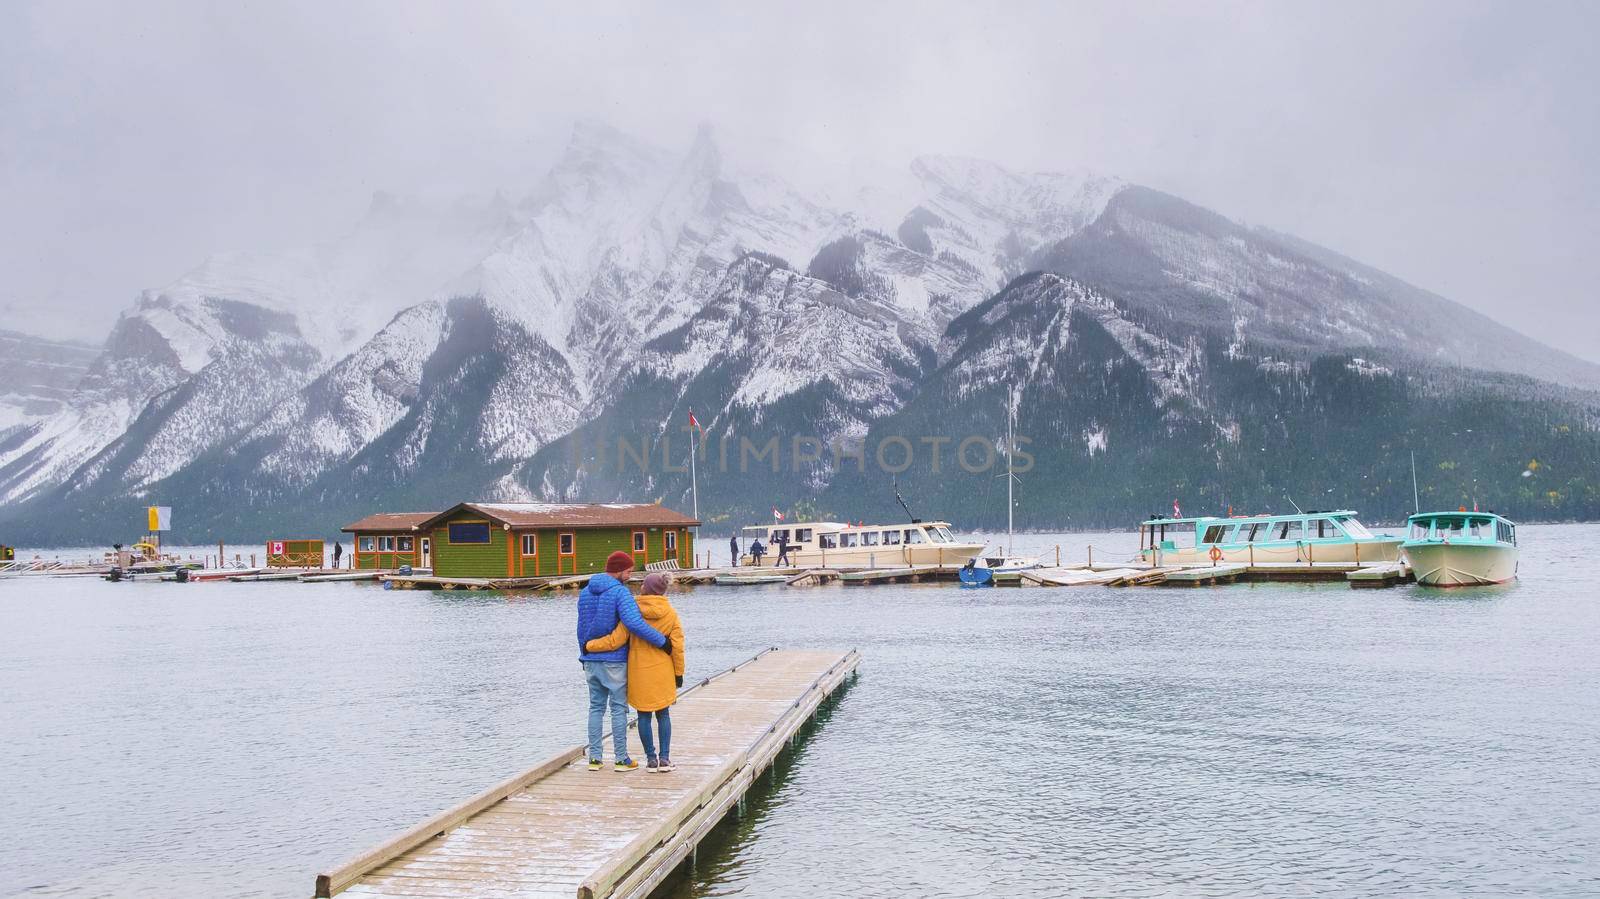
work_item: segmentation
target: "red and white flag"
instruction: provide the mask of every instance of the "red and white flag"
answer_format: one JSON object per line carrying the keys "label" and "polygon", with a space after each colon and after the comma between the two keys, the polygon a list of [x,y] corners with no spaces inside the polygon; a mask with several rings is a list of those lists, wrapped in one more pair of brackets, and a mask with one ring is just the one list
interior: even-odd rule
{"label": "red and white flag", "polygon": [[703,433],[703,429],[691,409],[688,411],[688,418],[690,427]]}
{"label": "red and white flag", "polygon": [[1178,519],[1182,517],[1178,500],[1174,498],[1173,505],[1173,517]]}
{"label": "red and white flag", "polygon": [[772,510],[772,513],[775,521],[783,521],[784,517],[783,513],[779,511],[775,506]]}

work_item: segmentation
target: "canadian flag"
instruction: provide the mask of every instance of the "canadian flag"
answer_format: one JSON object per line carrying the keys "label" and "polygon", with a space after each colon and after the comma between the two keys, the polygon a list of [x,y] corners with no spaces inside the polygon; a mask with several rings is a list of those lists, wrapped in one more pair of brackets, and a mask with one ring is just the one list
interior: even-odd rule
{"label": "canadian flag", "polygon": [[1174,498],[1173,505],[1173,518],[1182,518],[1181,511],[1178,500]]}
{"label": "canadian flag", "polygon": [[784,515],[775,506],[772,511],[773,516],[775,521],[780,521],[784,520]]}
{"label": "canadian flag", "polygon": [[688,419],[690,427],[703,432],[703,429],[691,409],[688,414]]}

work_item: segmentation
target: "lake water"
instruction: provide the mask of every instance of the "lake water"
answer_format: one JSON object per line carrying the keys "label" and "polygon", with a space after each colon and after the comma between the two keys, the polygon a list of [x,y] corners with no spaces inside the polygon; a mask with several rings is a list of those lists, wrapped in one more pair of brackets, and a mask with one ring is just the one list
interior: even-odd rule
{"label": "lake water", "polygon": [[[1342,585],[1247,585],[1194,589],[960,589],[951,584],[809,589],[709,588],[680,592],[691,678],[711,674],[770,645],[860,648],[861,674],[752,800],[743,818],[718,831],[671,896],[1412,894],[1594,896],[1600,887],[1600,525],[1522,527],[1522,581],[1498,589],[1353,591]],[[386,591],[367,585],[107,583],[91,579],[0,580],[0,796],[0,895],[309,896],[313,874],[554,751],[582,742],[585,696],[573,650],[573,598]],[[1080,560],[1088,542],[1105,561],[1131,555],[1135,535],[1019,537],[1018,547]]]}

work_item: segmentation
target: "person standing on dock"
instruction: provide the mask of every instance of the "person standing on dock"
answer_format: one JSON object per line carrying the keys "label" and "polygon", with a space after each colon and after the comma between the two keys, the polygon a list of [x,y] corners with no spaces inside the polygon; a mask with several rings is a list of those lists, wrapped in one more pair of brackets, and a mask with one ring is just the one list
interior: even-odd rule
{"label": "person standing on dock", "polygon": [[739,564],[740,557],[737,534],[735,533],[730,539],[730,565],[736,568]]}
{"label": "person standing on dock", "polygon": [[634,569],[634,559],[629,553],[619,550],[607,557],[604,573],[594,575],[579,594],[576,627],[581,662],[589,689],[588,746],[589,769],[597,772],[603,765],[601,739],[606,710],[610,705],[615,771],[633,771],[640,766],[627,755],[627,679],[629,648],[626,644],[610,651],[589,652],[586,645],[591,640],[608,636],[621,623],[629,631],[671,656],[673,649],[670,639],[646,622],[632,593],[624,584]]}
{"label": "person standing on dock", "polygon": [[775,567],[782,567],[792,564],[789,559],[789,541],[787,531],[780,531],[777,538],[777,558],[775,562]]}
{"label": "person standing on dock", "polygon": [[754,566],[759,567],[762,565],[762,558],[765,553],[765,548],[758,537],[752,543],[750,547],[750,552],[752,556]]}
{"label": "person standing on dock", "polygon": [[647,758],[646,773],[669,773],[675,770],[670,749],[672,728],[669,707],[676,702],[678,688],[682,687],[685,668],[685,641],[679,616],[667,597],[669,578],[660,572],[653,572],[645,576],[641,593],[637,599],[643,618],[669,638],[670,651],[659,650],[620,623],[609,636],[589,641],[586,648],[592,651],[602,651],[627,645],[629,649],[627,687],[628,701],[638,712],[638,732]]}
{"label": "person standing on dock", "polygon": [[334,544],[332,558],[332,566],[335,570],[341,568],[341,562],[343,551],[341,542],[337,541]]}

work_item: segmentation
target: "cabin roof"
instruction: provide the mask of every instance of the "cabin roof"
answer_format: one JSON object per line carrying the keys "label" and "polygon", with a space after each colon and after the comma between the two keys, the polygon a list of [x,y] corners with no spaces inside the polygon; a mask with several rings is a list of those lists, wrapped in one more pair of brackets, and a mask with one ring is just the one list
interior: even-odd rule
{"label": "cabin roof", "polygon": [[606,527],[687,527],[700,525],[700,521],[654,503],[487,503],[472,502],[458,504],[421,522],[419,527],[427,527],[463,511],[468,511],[513,527],[601,528]]}
{"label": "cabin roof", "polygon": [[1443,518],[1488,518],[1499,519],[1512,524],[1511,520],[1495,512],[1487,510],[1477,511],[1450,510],[1414,514],[1408,517],[1408,522],[1418,520],[1429,520]]}
{"label": "cabin roof", "polygon": [[367,516],[342,528],[342,532],[389,531],[408,531],[414,529],[439,513],[433,512],[403,512],[401,513],[378,513]]}
{"label": "cabin roof", "polygon": [[1141,522],[1141,526],[1153,526],[1183,524],[1218,523],[1242,523],[1275,520],[1294,520],[1312,517],[1337,516],[1355,516],[1359,513],[1352,510],[1341,509],[1339,510],[1308,510],[1304,512],[1253,515],[1215,516],[1203,516],[1179,518],[1157,517]]}
{"label": "cabin roof", "polygon": [[859,525],[846,522],[823,521],[787,522],[776,522],[769,524],[744,526],[741,530],[747,532],[763,532],[773,529],[810,529],[815,530],[828,528],[869,530],[874,529],[896,529],[921,526],[926,527],[951,527],[950,522],[942,520],[924,520],[915,522],[881,523],[864,523]]}

